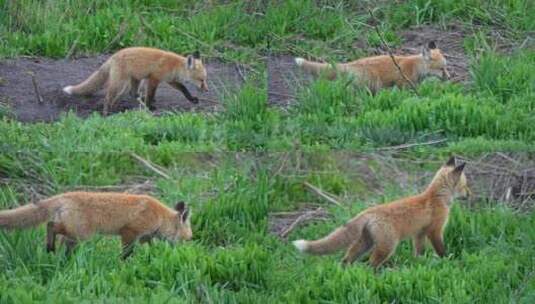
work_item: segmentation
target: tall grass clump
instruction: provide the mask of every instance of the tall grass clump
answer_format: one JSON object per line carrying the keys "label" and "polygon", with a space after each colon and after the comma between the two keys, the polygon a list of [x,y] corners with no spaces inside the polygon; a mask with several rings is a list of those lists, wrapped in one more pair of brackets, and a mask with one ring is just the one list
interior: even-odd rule
{"label": "tall grass clump", "polygon": [[224,111],[221,116],[224,127],[225,140],[228,148],[234,150],[262,149],[266,147],[272,134],[276,132],[275,128],[278,118],[275,112],[268,109],[267,104],[267,93],[265,88],[259,88],[251,82],[243,86],[241,90],[237,95],[227,96],[224,100]]}
{"label": "tall grass clump", "polygon": [[523,52],[509,56],[500,55],[493,53],[484,54],[476,61],[472,63],[470,72],[474,82],[473,87],[475,92],[487,93],[495,97],[503,103],[508,103],[509,100],[516,96],[523,96],[535,93],[535,75],[532,70],[535,70],[535,53],[531,52]]}
{"label": "tall grass clump", "polygon": [[329,143],[338,146],[343,146],[344,144],[355,140],[355,131],[354,118],[360,110],[360,101],[355,94],[355,89],[352,85],[352,80],[348,77],[340,77],[340,79],[333,81],[320,78],[307,87],[301,87],[297,93],[297,97],[296,106],[292,109],[290,113],[298,121],[295,127],[300,136],[301,142],[312,145]]}

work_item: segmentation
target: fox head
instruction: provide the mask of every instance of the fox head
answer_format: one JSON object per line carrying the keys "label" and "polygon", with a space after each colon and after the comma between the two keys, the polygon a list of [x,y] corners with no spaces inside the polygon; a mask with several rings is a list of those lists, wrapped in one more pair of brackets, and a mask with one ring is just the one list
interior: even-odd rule
{"label": "fox head", "polygon": [[464,172],[465,163],[458,165],[455,164],[455,158],[451,157],[446,164],[439,169],[431,183],[430,188],[435,190],[437,194],[451,197],[468,198],[472,193],[468,185],[465,173]]}
{"label": "fox head", "polygon": [[201,90],[206,92],[208,89],[206,80],[207,78],[207,73],[202,61],[200,55],[198,51],[197,51],[192,54],[188,55],[186,59],[186,76],[187,80],[191,82]]}
{"label": "fox head", "polygon": [[165,233],[165,238],[169,241],[174,243],[180,240],[192,240],[192,231],[189,216],[189,210],[184,202],[180,201],[175,205],[175,209],[176,213],[173,217],[168,226]]}
{"label": "fox head", "polygon": [[446,60],[440,49],[438,49],[435,42],[432,41],[422,48],[422,57],[426,65],[426,74],[441,77],[444,79],[449,79],[450,77],[449,73],[448,73],[446,64],[447,64]]}

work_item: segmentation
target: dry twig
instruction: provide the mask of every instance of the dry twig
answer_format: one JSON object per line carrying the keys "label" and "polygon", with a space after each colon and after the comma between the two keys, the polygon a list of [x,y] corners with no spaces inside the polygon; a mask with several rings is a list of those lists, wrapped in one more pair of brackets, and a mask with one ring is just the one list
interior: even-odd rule
{"label": "dry twig", "polygon": [[[419,96],[418,90],[412,80],[409,79],[402,70],[395,58],[391,49],[387,43],[377,25],[374,24],[373,27],[375,30],[381,42],[381,43],[385,48],[391,59],[403,78],[408,83],[415,94]],[[370,15],[376,24],[380,22],[379,21],[374,15],[373,13],[369,8],[368,11]]]}
{"label": "dry twig", "polygon": [[43,99],[41,94],[40,91],[37,80],[33,71],[30,71],[28,72],[31,77],[33,86],[36,97],[38,103],[41,104],[43,103]]}
{"label": "dry twig", "polygon": [[426,142],[418,143],[403,144],[401,145],[386,147],[377,148],[378,151],[395,150],[405,149],[417,146],[430,145],[432,145],[445,142],[447,141],[447,138],[443,138],[445,139],[434,140]]}
{"label": "dry twig", "polygon": [[167,179],[170,179],[170,176],[161,169],[157,168],[156,165],[153,164],[147,160],[132,152],[129,154],[135,159],[141,163],[143,165],[150,170]]}
{"label": "dry twig", "polygon": [[306,221],[321,219],[322,219],[325,214],[325,210],[321,208],[318,208],[318,209],[311,211],[306,212],[301,215],[287,228],[282,232],[278,235],[282,238],[286,238],[293,230]]}
{"label": "dry twig", "polygon": [[340,202],[336,200],[334,195],[324,191],[319,188],[314,186],[307,182],[303,182],[304,186],[310,190],[313,193],[328,201],[329,202],[334,204],[340,207],[344,208],[344,207]]}

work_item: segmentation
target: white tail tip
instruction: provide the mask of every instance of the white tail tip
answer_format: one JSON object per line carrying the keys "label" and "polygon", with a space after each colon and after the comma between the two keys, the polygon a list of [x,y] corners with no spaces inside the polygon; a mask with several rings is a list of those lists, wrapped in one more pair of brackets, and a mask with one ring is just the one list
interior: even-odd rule
{"label": "white tail tip", "polygon": [[306,251],[308,246],[307,245],[307,241],[305,240],[296,240],[292,242],[295,247],[301,252],[305,252]]}
{"label": "white tail tip", "polygon": [[63,90],[66,94],[71,95],[72,95],[72,88],[74,87],[70,86],[67,86],[63,88]]}
{"label": "white tail tip", "polygon": [[304,58],[296,57],[295,59],[295,63],[299,66],[301,66],[305,61],[305,59]]}

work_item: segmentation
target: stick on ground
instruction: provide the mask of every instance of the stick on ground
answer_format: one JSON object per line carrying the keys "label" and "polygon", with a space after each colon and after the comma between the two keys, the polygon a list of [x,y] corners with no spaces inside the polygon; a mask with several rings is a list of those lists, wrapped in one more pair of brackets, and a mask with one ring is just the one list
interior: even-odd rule
{"label": "stick on ground", "polygon": [[282,232],[280,233],[280,237],[282,238],[286,238],[291,232],[301,224],[307,221],[315,219],[323,219],[322,215],[323,216],[325,212],[322,208],[318,208],[318,209],[311,211],[306,212],[301,215],[287,228]]}
{"label": "stick on ground", "polygon": [[157,167],[147,160],[132,152],[131,151],[130,155],[139,162],[143,165],[150,170],[163,177],[167,179],[170,179],[170,176],[161,169],[157,168]]}
{"label": "stick on ground", "polygon": [[38,103],[41,104],[43,103],[43,99],[41,94],[40,91],[36,77],[34,72],[30,71],[29,74],[31,77],[34,90],[36,97]]}
{"label": "stick on ground", "polygon": [[447,141],[447,139],[445,137],[444,139],[440,139],[427,142],[417,143],[404,144],[395,146],[385,147],[377,148],[378,151],[394,150],[398,150],[405,149],[417,146],[432,145],[442,143]]}
{"label": "stick on ground", "polygon": [[320,189],[321,188],[316,187],[311,184],[307,182],[303,182],[304,186],[310,190],[313,193],[328,201],[329,202],[334,204],[340,207],[344,208],[344,206],[334,198],[334,195]]}

